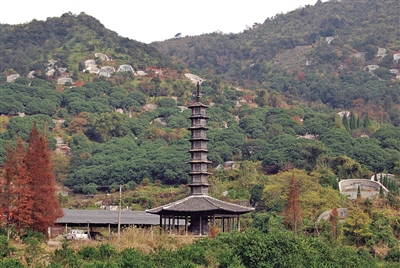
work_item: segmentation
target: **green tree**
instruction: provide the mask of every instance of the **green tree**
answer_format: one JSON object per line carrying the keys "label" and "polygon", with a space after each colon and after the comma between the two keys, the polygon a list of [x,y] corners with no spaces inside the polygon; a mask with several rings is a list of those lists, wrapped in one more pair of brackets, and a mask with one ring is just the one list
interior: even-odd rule
{"label": "green tree", "polygon": [[125,122],[129,120],[129,118],[127,115],[118,113],[102,113],[98,118],[94,118],[89,124],[88,134],[92,138],[97,141],[101,142],[105,142],[113,137],[117,137],[125,135],[130,133],[124,133],[122,126]]}
{"label": "green tree", "polygon": [[344,114],[342,119],[342,123],[347,131],[348,131],[352,128],[350,128],[350,123],[346,114]]}
{"label": "green tree", "polygon": [[371,126],[371,122],[369,118],[368,113],[364,118],[363,123],[363,127],[366,128],[370,127]]}
{"label": "green tree", "polygon": [[253,186],[250,191],[250,201],[249,199],[250,204],[254,207],[256,207],[256,210],[259,211],[265,209],[265,205],[262,202],[262,193],[264,189],[264,185],[257,184]]}
{"label": "green tree", "polygon": [[368,215],[359,208],[355,207],[350,210],[350,215],[345,221],[343,228],[345,232],[347,241],[348,244],[352,244],[355,242],[355,246],[360,246],[364,244],[368,238],[372,236],[372,231],[371,233],[370,226],[371,220]]}
{"label": "green tree", "polygon": [[355,130],[357,127],[357,119],[353,111],[351,111],[350,114],[350,118],[349,122],[350,130]]}

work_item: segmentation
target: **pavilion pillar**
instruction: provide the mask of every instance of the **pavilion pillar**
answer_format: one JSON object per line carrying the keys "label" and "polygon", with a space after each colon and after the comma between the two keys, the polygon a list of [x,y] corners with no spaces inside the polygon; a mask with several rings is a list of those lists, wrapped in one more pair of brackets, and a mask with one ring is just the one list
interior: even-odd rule
{"label": "pavilion pillar", "polygon": [[199,231],[199,235],[202,235],[202,216],[200,216],[200,224]]}
{"label": "pavilion pillar", "polygon": [[222,215],[222,232],[225,232],[225,225],[224,218]]}
{"label": "pavilion pillar", "polygon": [[240,215],[238,214],[237,218],[238,232],[240,232]]}
{"label": "pavilion pillar", "polygon": [[175,234],[175,217],[173,214],[172,219],[172,234]]}
{"label": "pavilion pillar", "polygon": [[180,225],[179,224],[180,216],[177,216],[177,221],[176,225],[177,231],[177,235],[180,235]]}
{"label": "pavilion pillar", "polygon": [[186,214],[185,219],[185,235],[188,235],[188,217]]}

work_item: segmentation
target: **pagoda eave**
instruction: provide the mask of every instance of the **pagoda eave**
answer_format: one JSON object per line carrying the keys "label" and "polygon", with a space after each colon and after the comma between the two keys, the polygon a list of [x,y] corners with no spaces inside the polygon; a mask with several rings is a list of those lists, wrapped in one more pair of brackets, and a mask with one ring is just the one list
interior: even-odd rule
{"label": "pagoda eave", "polygon": [[187,163],[200,164],[211,164],[212,162],[213,161],[206,160],[202,160],[198,159],[200,160],[191,160]]}
{"label": "pagoda eave", "polygon": [[192,104],[188,106],[188,108],[201,107],[207,108],[210,107],[200,102],[196,102],[192,103]]}
{"label": "pagoda eave", "polygon": [[192,153],[196,152],[209,152],[209,150],[202,148],[194,148],[196,149],[191,149],[187,151]]}
{"label": "pagoda eave", "polygon": [[212,173],[206,172],[196,172],[192,171],[188,173],[190,174],[188,175],[206,175],[207,176],[212,175]]}

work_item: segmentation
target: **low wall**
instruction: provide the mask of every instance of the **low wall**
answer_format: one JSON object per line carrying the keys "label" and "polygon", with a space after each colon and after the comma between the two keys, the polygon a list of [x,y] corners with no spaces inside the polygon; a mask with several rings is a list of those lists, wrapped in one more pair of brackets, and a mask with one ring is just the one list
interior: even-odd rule
{"label": "low wall", "polygon": [[[340,220],[342,220],[349,217],[349,213],[347,208],[337,208],[339,219]],[[332,210],[328,210],[320,214],[320,215],[317,219],[317,223],[323,219],[328,220],[329,220]]]}
{"label": "low wall", "polygon": [[[378,180],[379,182],[382,175],[382,180],[386,175],[388,179],[392,179],[393,180],[395,176],[393,174],[385,173],[378,173],[380,174],[376,174],[377,176],[377,182]],[[372,175],[370,180],[374,181],[375,179],[375,175]]]}
{"label": "low wall", "polygon": [[348,180],[343,180],[339,182],[339,191],[343,194],[347,195],[350,199],[356,199],[357,195],[358,187],[360,187],[361,192],[361,196],[362,198],[366,198],[374,196],[378,194],[379,194],[381,185],[385,195],[387,195],[389,191],[388,189],[379,182],[373,180],[363,179],[346,179]]}

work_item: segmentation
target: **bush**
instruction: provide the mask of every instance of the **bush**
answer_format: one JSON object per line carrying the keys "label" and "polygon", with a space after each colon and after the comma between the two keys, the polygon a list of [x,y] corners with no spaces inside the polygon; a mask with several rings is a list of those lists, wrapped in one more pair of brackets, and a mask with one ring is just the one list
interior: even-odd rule
{"label": "bush", "polygon": [[116,255],[116,249],[112,246],[107,244],[103,244],[98,247],[98,251],[101,259],[104,259],[102,260],[108,259]]}
{"label": "bush", "polygon": [[[6,236],[4,235],[0,235],[0,258],[4,258],[10,255],[11,252],[15,250],[9,245],[9,242]],[[0,266],[3,267],[5,266]],[[1,265],[1,261],[0,263]]]}
{"label": "bush", "polygon": [[68,110],[65,108],[61,108],[57,113],[58,117],[62,118],[66,118],[68,115]]}
{"label": "bush", "polygon": [[21,260],[15,259],[10,259],[6,258],[4,259],[0,259],[0,267],[15,268],[22,268],[26,267],[19,261]]}
{"label": "bush", "polygon": [[44,234],[40,232],[31,230],[32,229],[26,229],[25,228],[24,233],[21,237],[24,243],[33,239],[43,243],[46,241],[46,238]]}
{"label": "bush", "polygon": [[83,185],[82,192],[85,194],[96,194],[97,190],[97,185],[94,183],[90,183],[88,184],[84,186]]}
{"label": "bush", "polygon": [[85,260],[95,260],[99,258],[100,258],[100,256],[99,252],[95,247],[91,246],[85,246],[81,248],[78,253],[81,258]]}
{"label": "bush", "polygon": [[389,251],[385,258],[386,261],[391,262],[400,262],[400,249],[398,246],[397,248],[393,248],[390,250]]}

